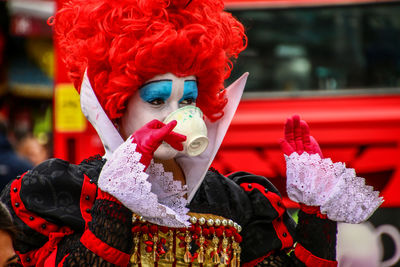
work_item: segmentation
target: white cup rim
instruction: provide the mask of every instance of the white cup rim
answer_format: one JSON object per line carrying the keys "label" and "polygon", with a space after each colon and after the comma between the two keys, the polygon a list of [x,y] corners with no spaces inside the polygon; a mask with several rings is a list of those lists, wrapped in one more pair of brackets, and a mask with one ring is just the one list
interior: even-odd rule
{"label": "white cup rim", "polygon": [[164,123],[166,123],[170,122],[171,118],[172,117],[177,113],[181,112],[187,109],[193,109],[197,111],[195,112],[199,112],[201,119],[203,116],[203,114],[200,108],[197,108],[199,107],[188,105],[190,106],[186,106],[178,109],[172,112],[164,119]]}

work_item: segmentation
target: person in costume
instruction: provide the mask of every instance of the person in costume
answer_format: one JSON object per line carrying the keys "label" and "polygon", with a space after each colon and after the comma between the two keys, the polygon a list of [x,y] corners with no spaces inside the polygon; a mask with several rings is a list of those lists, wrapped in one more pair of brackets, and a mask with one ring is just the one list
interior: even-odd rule
{"label": "person in costume", "polygon": [[98,132],[106,152],[104,156],[95,156],[75,165],[59,159],[50,159],[10,183],[2,193],[2,200],[8,205],[15,222],[24,234],[17,237],[16,248],[23,266],[336,266],[336,221],[359,222],[366,220],[381,203],[383,199],[343,164],[324,159],[317,143],[310,135],[307,124],[296,115],[288,119],[281,145],[287,161],[287,194],[301,206],[297,225],[283,206],[281,194],[266,178],[245,172],[238,172],[226,177],[210,167],[231,121],[243,91],[247,73],[226,89],[224,83],[232,68],[232,62],[247,45],[243,25],[224,10],[223,2],[219,0],[74,0],[67,2],[55,16],[54,24],[57,41],[63,52],[70,76],[80,94],[82,111]]}

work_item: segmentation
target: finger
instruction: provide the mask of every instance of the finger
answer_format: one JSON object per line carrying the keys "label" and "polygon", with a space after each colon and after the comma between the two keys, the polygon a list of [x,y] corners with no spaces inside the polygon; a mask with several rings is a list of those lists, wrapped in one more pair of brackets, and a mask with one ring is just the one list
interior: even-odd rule
{"label": "finger", "polygon": [[183,149],[183,145],[182,141],[171,138],[166,138],[165,141],[166,142],[172,147],[177,150],[180,151],[184,150]]}
{"label": "finger", "polygon": [[177,121],[175,120],[173,120],[170,122],[165,126],[168,130],[167,129],[168,133],[172,132],[172,131],[175,127],[177,125]]}
{"label": "finger", "polygon": [[164,140],[166,136],[170,134],[176,125],[178,121],[174,120],[172,121],[166,125],[161,122],[157,121],[163,125],[161,128],[156,128],[156,130],[154,132],[154,137],[158,140]]}
{"label": "finger", "polygon": [[308,124],[303,120],[300,120],[300,124],[302,135],[303,146],[305,151],[310,154],[311,151],[312,153],[312,146],[310,138],[310,133]]}
{"label": "finger", "polygon": [[282,138],[280,138],[279,141],[281,149],[284,154],[289,156],[290,155],[294,152],[295,152],[294,148],[287,142],[288,141]]}
{"label": "finger", "polygon": [[174,142],[179,143],[185,142],[186,141],[186,137],[185,135],[174,132],[172,132],[164,138],[164,141],[168,143],[169,144]]}
{"label": "finger", "polygon": [[183,146],[182,142],[186,141],[186,136],[180,134],[175,132],[171,132],[169,135],[164,138],[165,143],[166,142],[174,148],[179,151],[183,150]]}
{"label": "finger", "polygon": [[318,143],[314,137],[312,136],[310,136],[310,140],[313,147],[314,153],[318,153],[320,156],[322,160],[323,157],[322,151]]}
{"label": "finger", "polygon": [[284,129],[285,138],[288,143],[294,148],[296,147],[294,140],[293,126],[293,122],[292,118],[287,118]]}
{"label": "finger", "polygon": [[164,126],[166,125],[160,121],[156,119],[153,120],[146,124],[147,127],[151,129],[159,129],[163,127]]}
{"label": "finger", "polygon": [[298,115],[294,115],[293,118],[293,128],[295,144],[296,144],[295,147],[296,152],[300,155],[301,154],[304,152],[304,149],[302,137],[302,133],[300,125],[300,118]]}
{"label": "finger", "polygon": [[186,136],[173,131],[165,138],[172,138],[170,139],[175,140],[181,142],[182,142],[186,141],[187,137]]}

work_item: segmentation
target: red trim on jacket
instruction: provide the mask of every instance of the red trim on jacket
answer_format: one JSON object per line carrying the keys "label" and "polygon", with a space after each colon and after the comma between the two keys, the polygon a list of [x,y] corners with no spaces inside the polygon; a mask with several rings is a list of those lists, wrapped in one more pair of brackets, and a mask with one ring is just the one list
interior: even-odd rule
{"label": "red trim on jacket", "polygon": [[57,266],[58,267],[62,267],[64,265],[65,259],[71,254],[67,254],[67,256],[66,254],[62,260],[61,260]]}
{"label": "red trim on jacket", "polygon": [[[35,266],[39,267],[44,266],[55,266],[55,254],[57,250],[57,246],[59,242],[64,236],[72,234],[74,232],[70,228],[66,227],[61,227],[58,232],[50,233],[48,242],[47,242],[41,247],[37,249],[24,254],[17,252],[20,258],[21,262],[23,266]],[[54,258],[54,262],[53,262],[52,254],[53,252]]]}
{"label": "red trim on jacket", "polygon": [[34,213],[27,210],[20,196],[21,186],[22,180],[26,172],[20,178],[13,181],[11,185],[10,192],[10,197],[13,209],[17,216],[27,225],[31,228],[40,233],[48,237],[52,232],[58,232],[60,228],[59,226],[48,221],[38,216]]}
{"label": "red trim on jacket", "polygon": [[280,240],[282,244],[281,249],[293,247],[293,239],[283,221],[283,217],[282,216],[286,210],[286,209],[282,201],[282,199],[279,195],[268,190],[266,191],[264,186],[257,183],[243,183],[239,185],[246,191],[251,191],[257,189],[267,198],[273,207],[278,213],[278,217],[272,221],[272,223],[277,235]]}
{"label": "red trim on jacket", "polygon": [[83,245],[98,256],[111,263],[118,266],[127,266],[130,259],[130,255],[110,246],[98,238],[88,229],[82,235],[80,240]]}
{"label": "red trim on jacket", "polygon": [[251,267],[255,266],[260,263],[265,259],[271,255],[272,253],[272,251],[270,251],[267,255],[263,256],[252,261],[250,262],[244,263],[240,266],[247,267]]}
{"label": "red trim on jacket", "polygon": [[318,206],[308,206],[302,203],[300,203],[300,208],[304,213],[311,214],[315,214],[318,218],[323,219],[327,219],[327,215],[320,212],[320,207]]}
{"label": "red trim on jacket", "polygon": [[81,194],[80,199],[80,208],[83,219],[87,222],[92,220],[92,217],[90,212],[96,198],[97,186],[88,176],[84,175],[84,177]]}
{"label": "red trim on jacket", "polygon": [[106,192],[102,191],[99,187],[97,198],[97,199],[101,199],[111,201],[116,203],[120,205],[122,205],[120,201],[110,194]]}
{"label": "red trim on jacket", "polygon": [[265,187],[258,183],[241,183],[240,185],[245,191],[249,192],[255,189],[258,189],[269,201],[273,207],[278,213],[278,217],[282,216],[286,209],[282,203],[282,199],[278,194],[274,193],[269,190],[268,189],[266,193]]}
{"label": "red trim on jacket", "polygon": [[320,258],[314,255],[309,251],[303,247],[300,243],[297,243],[297,244],[294,251],[297,258],[301,261],[307,266],[314,267],[335,267],[339,264],[338,263],[337,261],[325,260],[327,259]]}
{"label": "red trim on jacket", "polygon": [[278,237],[280,240],[282,244],[282,245],[281,249],[288,248],[292,247],[294,242],[292,237],[289,232],[286,226],[283,221],[282,217],[278,217],[278,218],[272,221],[273,226],[276,232]]}

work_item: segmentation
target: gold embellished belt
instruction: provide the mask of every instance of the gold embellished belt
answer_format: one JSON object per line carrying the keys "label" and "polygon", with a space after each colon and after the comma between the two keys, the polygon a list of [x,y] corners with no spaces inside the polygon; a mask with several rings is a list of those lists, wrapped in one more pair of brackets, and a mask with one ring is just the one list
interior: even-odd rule
{"label": "gold embellished belt", "polygon": [[214,266],[217,264],[235,267],[240,266],[240,255],[241,251],[240,244],[242,237],[240,236],[241,226],[231,220],[228,220],[222,217],[209,214],[189,213],[191,226],[187,228],[171,228],[157,225],[147,222],[137,215],[133,215],[132,219],[133,223],[132,231],[133,235],[133,251],[130,261],[132,266],[179,266]]}

